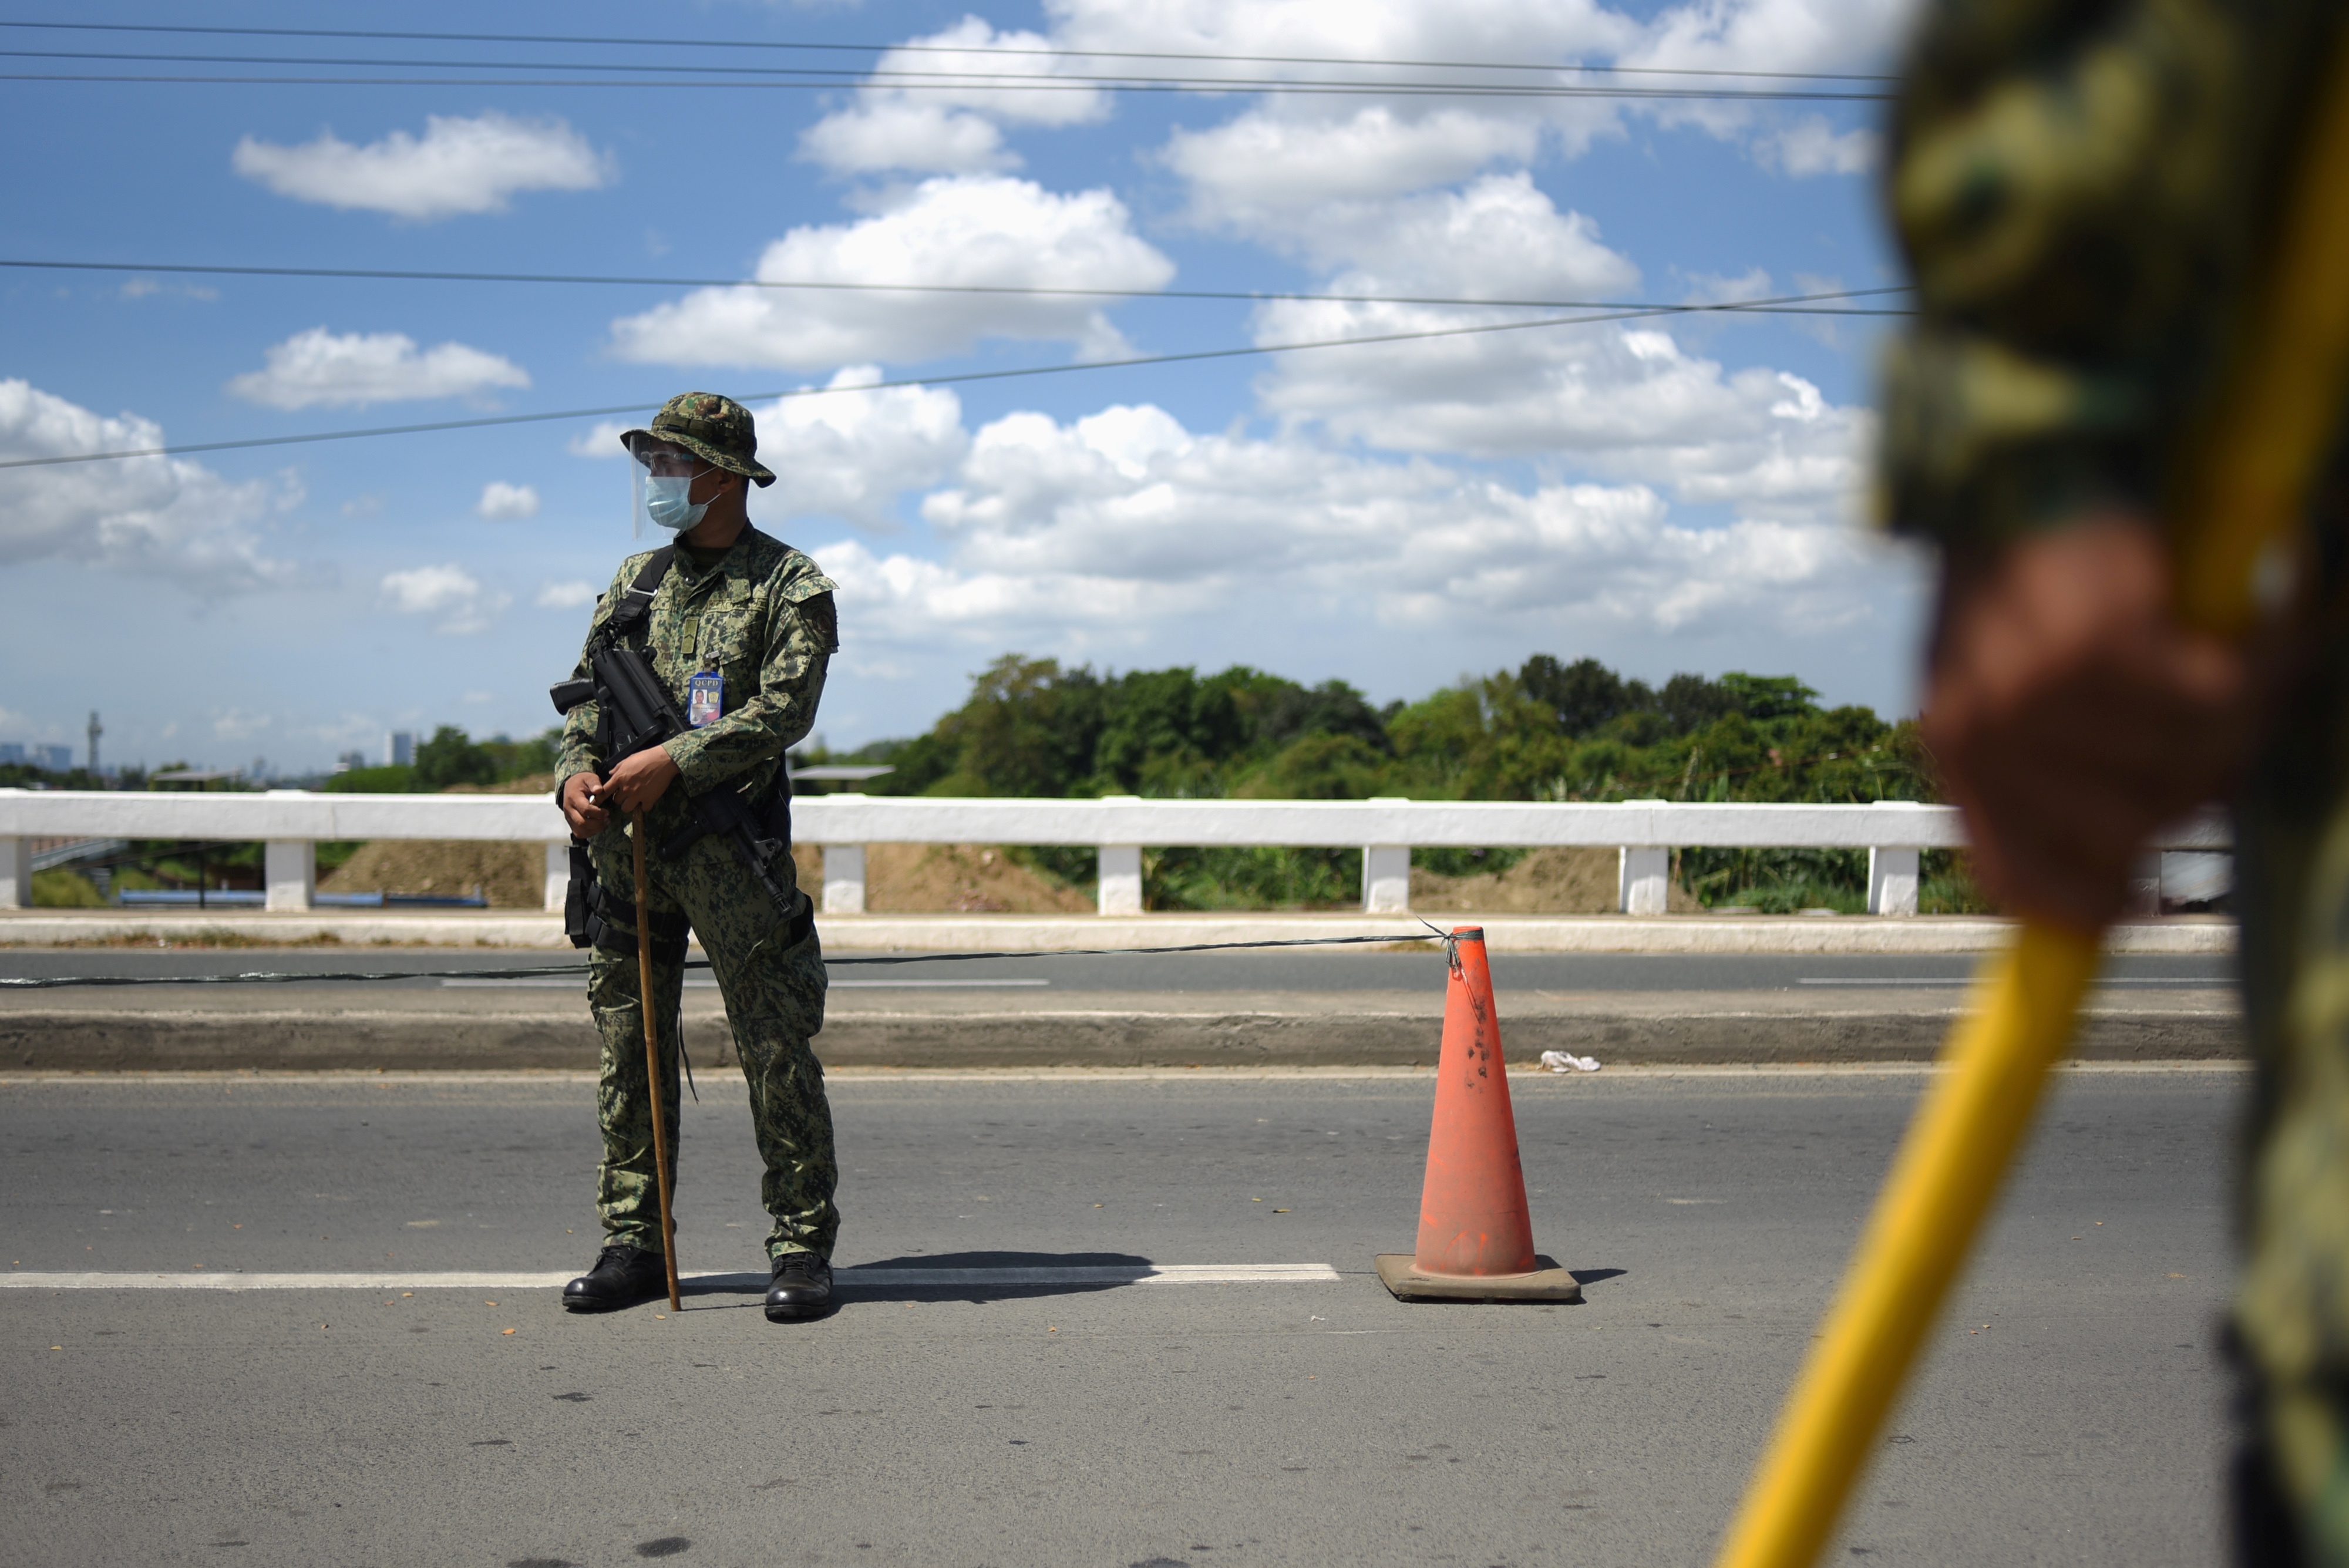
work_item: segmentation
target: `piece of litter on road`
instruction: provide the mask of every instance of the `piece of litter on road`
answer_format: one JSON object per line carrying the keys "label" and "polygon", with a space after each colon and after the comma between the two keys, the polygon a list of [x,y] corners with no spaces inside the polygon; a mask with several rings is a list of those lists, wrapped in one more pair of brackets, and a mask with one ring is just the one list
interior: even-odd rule
{"label": "piece of litter on road", "polygon": [[514,1334],[517,1331],[515,1328],[509,1327],[502,1330],[502,1334],[507,1335]]}
{"label": "piece of litter on road", "polygon": [[1543,1052],[1540,1058],[1541,1065],[1557,1075],[1572,1072],[1591,1073],[1600,1070],[1600,1062],[1594,1056],[1578,1057],[1568,1052],[1552,1050]]}

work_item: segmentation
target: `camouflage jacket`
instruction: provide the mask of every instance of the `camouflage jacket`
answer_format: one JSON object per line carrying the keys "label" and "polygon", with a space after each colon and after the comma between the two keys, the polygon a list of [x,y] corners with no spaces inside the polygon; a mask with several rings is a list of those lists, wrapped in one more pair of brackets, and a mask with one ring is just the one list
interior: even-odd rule
{"label": "camouflage jacket", "polygon": [[[713,669],[724,678],[720,718],[664,744],[681,774],[650,815],[656,836],[673,832],[687,820],[686,799],[722,784],[741,786],[753,798],[771,784],[786,750],[805,737],[813,723],[831,655],[838,646],[833,583],[809,556],[749,526],[727,555],[711,568],[699,568],[680,547],[655,595],[642,636],[659,677],[683,712],[690,677]],[[575,774],[604,771],[605,761],[595,750],[599,704],[588,702],[572,711],[564,729],[555,792]],[[586,641],[594,643],[647,558],[641,553],[625,561],[596,607]],[[590,674],[585,649],[573,678]]]}
{"label": "camouflage jacket", "polygon": [[2158,509],[2224,368],[2223,356],[2264,261],[2279,197],[2343,12],[2336,0],[1941,0],[1923,20],[1892,128],[1888,197],[1918,288],[1920,318],[1888,358],[1878,509],[1892,527],[1951,544],[1996,541],[2103,502]]}

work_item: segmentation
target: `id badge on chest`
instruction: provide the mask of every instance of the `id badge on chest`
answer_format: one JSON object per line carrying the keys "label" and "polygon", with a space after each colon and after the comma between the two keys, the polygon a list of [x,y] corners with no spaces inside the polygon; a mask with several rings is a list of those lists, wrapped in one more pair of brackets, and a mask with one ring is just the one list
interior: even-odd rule
{"label": "id badge on chest", "polygon": [[723,678],[718,671],[704,671],[691,676],[688,687],[687,717],[690,726],[697,729],[714,723],[722,714]]}

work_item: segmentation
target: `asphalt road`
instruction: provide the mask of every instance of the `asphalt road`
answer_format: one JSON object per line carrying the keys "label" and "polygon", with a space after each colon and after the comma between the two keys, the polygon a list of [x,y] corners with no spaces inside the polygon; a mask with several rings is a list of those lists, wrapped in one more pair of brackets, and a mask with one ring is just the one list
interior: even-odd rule
{"label": "asphalt road", "polygon": [[[1321,992],[1441,988],[1440,949],[1433,943],[1423,952],[1350,949],[1150,955],[855,962],[876,955],[844,950],[832,954],[833,984],[855,988],[1044,988],[1086,992]],[[1837,987],[1960,987],[1980,966],[1974,956],[1495,953],[1490,960],[1498,990],[1649,992],[1833,990]],[[227,974],[256,969],[285,972],[508,969],[576,962],[575,954],[524,950],[379,949],[175,950],[0,948],[0,976]],[[2107,959],[2104,983],[2116,990],[2231,985],[2236,967],[2231,956],[2122,956]],[[439,980],[372,982],[397,988],[440,986]],[[324,986],[299,983],[269,991],[317,991]]]}
{"label": "asphalt road", "polygon": [[[1433,1088],[1428,1075],[833,1075],[847,1218],[840,1262],[895,1267],[1327,1263],[1323,1283],[1094,1287],[854,1285],[828,1321],[771,1326],[744,1282],[608,1318],[567,1318],[543,1288],[225,1291],[0,1289],[0,1560],[52,1564],[153,1563],[615,1564],[665,1555],[719,1564],[1701,1563],[1727,1517],[1924,1075],[1886,1070],[1521,1077],[1516,1108],[1538,1243],[1585,1279],[1582,1307],[1398,1304],[1369,1273],[1371,1254],[1410,1247]],[[2218,1559],[2222,1384],[2212,1345],[2230,1272],[2223,1191],[2240,1071],[2090,1070],[2065,1075],[1985,1251],[1930,1345],[1930,1371],[1897,1416],[1836,1562],[2205,1563]],[[10,1272],[566,1272],[592,1259],[593,1085],[582,1080],[458,1078],[36,1079],[0,1083],[0,1216]],[[755,1270],[762,1225],[740,1084],[709,1075],[686,1115],[678,1251],[689,1272]]]}

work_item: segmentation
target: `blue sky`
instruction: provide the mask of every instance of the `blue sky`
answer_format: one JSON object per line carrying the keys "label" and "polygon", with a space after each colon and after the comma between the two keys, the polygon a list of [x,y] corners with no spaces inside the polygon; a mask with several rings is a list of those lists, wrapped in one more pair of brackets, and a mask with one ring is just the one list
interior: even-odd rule
{"label": "blue sky", "polygon": [[[1131,300],[0,271],[0,460],[660,400],[688,388],[750,394],[1206,348],[1456,327],[1543,313],[1492,306],[1149,299],[1165,287],[1500,298],[1712,301],[1898,284],[1878,214],[1874,103],[1423,97],[1402,88],[1433,70],[909,53],[896,56],[2,29],[0,49],[555,64],[574,78],[646,63],[1042,73],[1044,85],[792,88],[12,82],[0,105],[14,161],[0,257],[1139,289]],[[1660,679],[1680,670],[1795,672],[1836,701],[1909,705],[1922,573],[1861,529],[1878,318],[1713,315],[753,403],[776,484],[752,514],[838,577],[843,640],[819,730],[836,746],[925,729],[993,656],[1011,649],[1116,669],[1239,662],[1402,699],[1547,651]],[[0,628],[0,742],[77,742],[88,710],[105,714],[109,761],[314,768],[395,728],[532,733],[631,536],[619,449],[588,420],[0,472],[0,552],[13,592]],[[1061,0],[1044,5],[710,4],[660,9],[667,37],[1870,73],[1890,67],[1908,12],[1901,0],[1704,0],[1687,5],[1393,0],[1373,7],[1263,0]],[[641,6],[513,5],[16,6],[4,20],[644,36]],[[1110,69],[1376,81],[1379,93],[1099,92],[1068,78]],[[442,69],[19,59],[0,69],[64,74],[460,76]]]}

